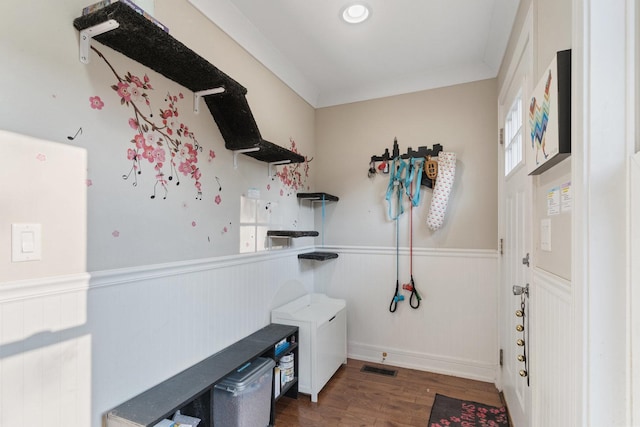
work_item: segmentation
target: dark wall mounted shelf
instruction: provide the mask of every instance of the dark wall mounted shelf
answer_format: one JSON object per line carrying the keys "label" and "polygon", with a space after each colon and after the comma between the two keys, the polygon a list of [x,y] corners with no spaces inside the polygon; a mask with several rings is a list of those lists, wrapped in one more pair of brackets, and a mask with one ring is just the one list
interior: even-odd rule
{"label": "dark wall mounted shelf", "polygon": [[[323,192],[318,192],[314,193],[298,193],[297,198],[301,200],[307,200],[313,202],[322,202],[322,223],[323,237],[322,246],[324,246],[324,232],[325,210],[325,205],[327,201],[335,202],[339,201],[339,197]],[[337,253],[321,251],[315,251],[313,252],[299,254],[297,258],[310,260],[323,261],[338,258],[338,254]]]}
{"label": "dark wall mounted shelf", "polygon": [[313,251],[315,252],[304,253],[298,255],[298,259],[306,259],[310,260],[323,261],[338,258],[338,254],[333,252]]}
{"label": "dark wall mounted shelf", "polygon": [[267,230],[267,237],[295,238],[306,237],[315,237],[319,235],[319,232],[315,231],[308,231],[286,230]]}
{"label": "dark wall mounted shelf", "polygon": [[339,201],[339,197],[324,193],[318,192],[320,193],[297,193],[297,198],[300,199],[314,201]]}
{"label": "dark wall mounted shelf", "polygon": [[[225,148],[235,151],[242,150],[242,154],[269,163],[283,162],[300,163],[305,161],[305,157],[263,139],[246,98],[247,89],[206,60],[125,4],[120,1],[84,16],[75,19],[73,25],[81,34],[81,44],[88,34],[84,31],[112,20],[117,21],[118,26],[101,34],[88,36],[138,62],[197,93],[217,88],[224,88],[221,93],[202,95],[225,141]],[[245,152],[251,148],[256,151]]]}

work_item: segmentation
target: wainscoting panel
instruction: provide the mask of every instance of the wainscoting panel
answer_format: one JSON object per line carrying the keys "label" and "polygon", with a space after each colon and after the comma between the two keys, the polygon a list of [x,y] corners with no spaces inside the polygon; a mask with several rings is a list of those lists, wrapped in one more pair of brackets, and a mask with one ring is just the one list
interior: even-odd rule
{"label": "wainscoting panel", "polygon": [[[406,300],[398,302],[396,312],[390,313],[389,308],[396,286],[396,248],[356,248],[332,247],[328,249],[339,253],[339,258],[316,267],[315,290],[347,301],[348,321],[348,357],[369,361],[383,362],[382,352],[388,353],[384,363],[411,368],[494,382],[498,365],[497,322],[498,263],[496,251],[414,249],[413,258],[414,280],[422,299],[418,309],[412,309],[409,303],[410,293],[400,289]],[[400,250],[400,287],[409,281],[409,251],[405,248]]]}
{"label": "wainscoting panel", "polygon": [[[382,352],[388,352],[385,363],[494,382],[498,363],[497,340],[497,255],[494,251],[414,250],[414,277],[422,299],[417,311],[409,307],[409,293],[403,290],[406,300],[399,303],[396,313],[389,313],[389,304],[395,289],[395,250],[391,248],[335,248],[340,258],[325,262],[298,260],[296,255],[310,248],[299,248],[171,264],[96,272],[80,277],[40,279],[36,282],[0,283],[0,426],[43,425],[50,427],[101,427],[103,413],[269,323],[271,309],[282,304],[297,292],[321,292],[347,300],[349,357],[370,361],[382,361]],[[401,284],[409,281],[407,249],[400,252]]]}
{"label": "wainscoting panel", "polygon": [[571,306],[572,295],[570,282],[539,269],[533,269],[533,284],[530,288],[531,344],[529,354],[532,395],[532,426],[573,426],[575,421],[574,398],[575,394],[573,374],[576,370],[571,356],[574,350],[573,317]]}
{"label": "wainscoting panel", "polygon": [[78,277],[65,281],[53,277],[48,285],[42,281],[0,284],[0,426],[101,427],[104,412],[270,323],[270,310],[282,301],[275,301],[281,288],[294,286],[302,292],[313,291],[313,270],[303,269],[297,258],[298,251],[287,250],[255,255],[246,255],[183,263],[98,272],[85,277],[85,290],[78,290]]}
{"label": "wainscoting panel", "polygon": [[[16,284],[0,285],[0,426],[89,426],[91,415],[91,337],[86,324],[86,307],[88,274],[52,280],[46,287],[41,279],[32,283],[21,280],[22,292],[16,293]],[[27,296],[31,284],[38,291],[38,295]],[[85,290],[78,289],[83,281]]]}

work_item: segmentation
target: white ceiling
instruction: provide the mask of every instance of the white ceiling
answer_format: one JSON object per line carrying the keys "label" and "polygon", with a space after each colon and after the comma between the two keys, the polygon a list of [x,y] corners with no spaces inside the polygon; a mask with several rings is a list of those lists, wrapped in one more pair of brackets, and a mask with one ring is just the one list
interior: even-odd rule
{"label": "white ceiling", "polygon": [[188,0],[197,8],[314,107],[323,107],[412,92],[495,77],[499,69],[520,0],[363,0],[371,9],[371,17],[361,25],[343,23],[340,17],[342,9],[358,0]]}

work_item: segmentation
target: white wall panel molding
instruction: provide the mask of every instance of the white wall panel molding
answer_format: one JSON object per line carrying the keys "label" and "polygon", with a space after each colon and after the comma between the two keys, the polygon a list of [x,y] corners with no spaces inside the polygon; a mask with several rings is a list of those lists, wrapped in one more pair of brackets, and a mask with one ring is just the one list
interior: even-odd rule
{"label": "white wall panel molding", "polygon": [[25,299],[34,298],[57,294],[87,290],[90,276],[86,273],[81,274],[48,277],[0,283],[0,303]]}
{"label": "white wall panel molding", "polygon": [[383,362],[380,356],[384,351],[388,355],[384,363],[388,365],[466,378],[488,382],[495,382],[498,366],[495,364],[480,360],[442,356],[435,354],[408,351],[400,349],[375,346],[349,341],[348,346],[348,357],[355,359],[378,363]]}
{"label": "white wall panel molding", "polygon": [[[413,257],[452,257],[475,258],[483,258],[498,259],[498,253],[496,250],[479,249],[447,249],[425,248],[417,248],[413,247]],[[323,246],[321,250],[347,254],[361,254],[396,255],[396,247],[379,247],[357,246]],[[407,247],[400,247],[399,252],[400,256],[408,256],[411,250]]]}
{"label": "white wall panel molding", "polygon": [[530,377],[533,387],[532,422],[532,426],[551,425],[576,426],[575,419],[574,361],[570,356],[575,345],[572,305],[573,297],[570,282],[540,269],[534,269],[529,302],[529,314],[535,327],[531,331],[531,346],[528,351]]}
{"label": "white wall panel molding", "polygon": [[414,249],[413,274],[416,286],[422,298],[417,309],[410,308],[410,291],[399,290],[406,299],[398,303],[396,311],[392,314],[389,309],[397,278],[401,285],[410,281],[409,250],[401,250],[399,261],[399,275],[396,275],[396,248],[362,247],[338,247],[329,249],[339,253],[339,259],[315,267],[314,290],[336,298],[345,299],[347,303],[349,357],[380,362],[384,351],[388,354],[386,363],[492,382],[496,381],[499,354],[497,325],[498,255],[493,251]]}
{"label": "white wall panel molding", "polygon": [[243,254],[178,262],[141,266],[128,268],[98,271],[91,273],[90,288],[117,285],[166,277],[183,275],[205,271],[227,268],[262,262],[266,262],[283,258],[295,256],[299,253],[308,252],[314,247],[301,247],[301,248],[266,251],[253,254]]}
{"label": "white wall panel molding", "polygon": [[543,269],[537,268],[533,268],[533,279],[535,284],[546,287],[548,292],[551,292],[555,295],[561,298],[571,298],[572,286],[572,282],[554,274],[550,273]]}

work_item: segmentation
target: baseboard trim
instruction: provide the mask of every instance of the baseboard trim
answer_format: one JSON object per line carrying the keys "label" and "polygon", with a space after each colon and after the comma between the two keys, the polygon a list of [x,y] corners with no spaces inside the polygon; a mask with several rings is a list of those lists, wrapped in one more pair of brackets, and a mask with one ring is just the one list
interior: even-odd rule
{"label": "baseboard trim", "polygon": [[[348,357],[354,359],[370,362],[387,364],[393,366],[431,372],[487,382],[495,384],[497,376],[498,364],[494,365],[485,362],[449,357],[438,356],[430,354],[405,351],[406,350],[383,348],[360,343],[348,342]],[[383,351],[388,354],[384,362],[382,362],[381,355]]]}

